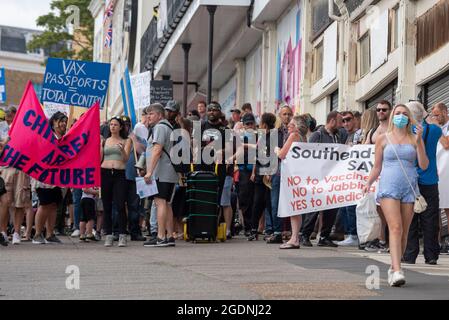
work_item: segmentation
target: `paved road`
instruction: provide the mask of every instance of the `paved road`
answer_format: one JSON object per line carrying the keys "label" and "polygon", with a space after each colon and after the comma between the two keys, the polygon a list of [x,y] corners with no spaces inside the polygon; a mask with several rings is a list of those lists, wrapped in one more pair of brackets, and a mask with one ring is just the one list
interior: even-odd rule
{"label": "paved road", "polygon": [[[194,244],[178,241],[176,248],[144,248],[141,243],[130,242],[127,248],[105,248],[99,243],[81,243],[68,237],[63,237],[64,244],[36,246],[29,243],[0,249],[0,300],[7,299],[177,299],[181,300],[200,299],[222,299],[227,300],[254,299],[449,299],[449,256],[441,256],[438,266],[426,266],[421,259],[416,265],[406,267],[407,286],[400,288],[390,288],[385,281],[389,258],[387,254],[369,254],[353,248],[303,248],[299,250],[279,250],[277,245],[267,245],[262,241],[248,242],[242,237],[225,243],[209,244]],[[67,290],[66,285],[66,268],[71,265],[79,266],[80,276],[80,290]],[[365,273],[367,266],[378,266],[380,273],[380,289],[367,290],[366,282],[369,275]]]}

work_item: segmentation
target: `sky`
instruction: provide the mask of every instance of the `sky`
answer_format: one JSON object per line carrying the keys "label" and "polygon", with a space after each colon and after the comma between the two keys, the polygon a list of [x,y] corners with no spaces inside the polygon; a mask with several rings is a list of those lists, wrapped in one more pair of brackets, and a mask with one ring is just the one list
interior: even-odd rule
{"label": "sky", "polygon": [[0,25],[12,26],[17,27],[42,30],[42,27],[37,27],[36,23],[36,19],[40,16],[46,14],[50,11],[50,6],[51,0],[0,0]]}

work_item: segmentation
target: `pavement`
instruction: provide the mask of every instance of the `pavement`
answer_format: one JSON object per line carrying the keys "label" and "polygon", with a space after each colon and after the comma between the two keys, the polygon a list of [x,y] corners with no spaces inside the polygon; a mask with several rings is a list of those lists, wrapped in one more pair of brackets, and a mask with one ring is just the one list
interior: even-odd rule
{"label": "pavement", "polygon": [[[249,242],[243,237],[238,237],[224,243],[191,243],[178,240],[175,248],[144,248],[141,242],[128,242],[127,248],[105,248],[102,243],[82,243],[70,237],[61,237],[63,245],[35,245],[28,243],[0,248],[0,300],[20,299],[33,300],[49,299],[53,300],[132,299],[171,300],[218,300],[325,299],[376,300],[413,299],[436,300],[449,298],[449,255],[440,256],[437,266],[426,265],[420,256],[416,265],[404,265],[407,284],[400,288],[389,288],[386,278],[389,261],[389,254],[370,253],[353,248],[321,248],[316,246],[297,250],[280,250],[278,245],[268,245],[262,240]],[[79,289],[76,281],[79,270]]]}

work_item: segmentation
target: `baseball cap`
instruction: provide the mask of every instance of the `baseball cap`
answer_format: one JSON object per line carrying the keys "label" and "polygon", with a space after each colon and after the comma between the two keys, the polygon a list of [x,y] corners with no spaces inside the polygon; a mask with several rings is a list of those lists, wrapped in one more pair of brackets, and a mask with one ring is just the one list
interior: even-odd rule
{"label": "baseball cap", "polygon": [[255,125],[256,121],[254,115],[250,113],[246,113],[243,117],[242,121],[244,125],[245,124],[250,123],[254,123]]}
{"label": "baseball cap", "polygon": [[221,106],[220,104],[216,102],[211,102],[213,103],[210,103],[207,107],[208,112],[210,110],[217,110],[221,111]]}
{"label": "baseball cap", "polygon": [[241,114],[241,110],[236,108],[230,110],[231,112],[235,112],[239,114]]}
{"label": "baseball cap", "polygon": [[9,106],[7,109],[6,107],[5,114],[10,115],[17,112],[17,108],[13,106]]}
{"label": "baseball cap", "polygon": [[164,109],[167,110],[174,112],[179,112],[180,110],[180,106],[178,102],[174,100],[169,100],[171,101],[168,101]]}

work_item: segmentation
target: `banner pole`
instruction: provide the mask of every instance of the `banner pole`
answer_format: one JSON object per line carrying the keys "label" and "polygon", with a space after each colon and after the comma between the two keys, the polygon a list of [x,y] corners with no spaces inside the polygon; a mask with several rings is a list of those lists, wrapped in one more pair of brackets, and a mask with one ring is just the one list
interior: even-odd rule
{"label": "banner pole", "polygon": [[68,124],[69,130],[72,127],[73,123],[74,110],[74,106],[70,106],[69,109]]}

